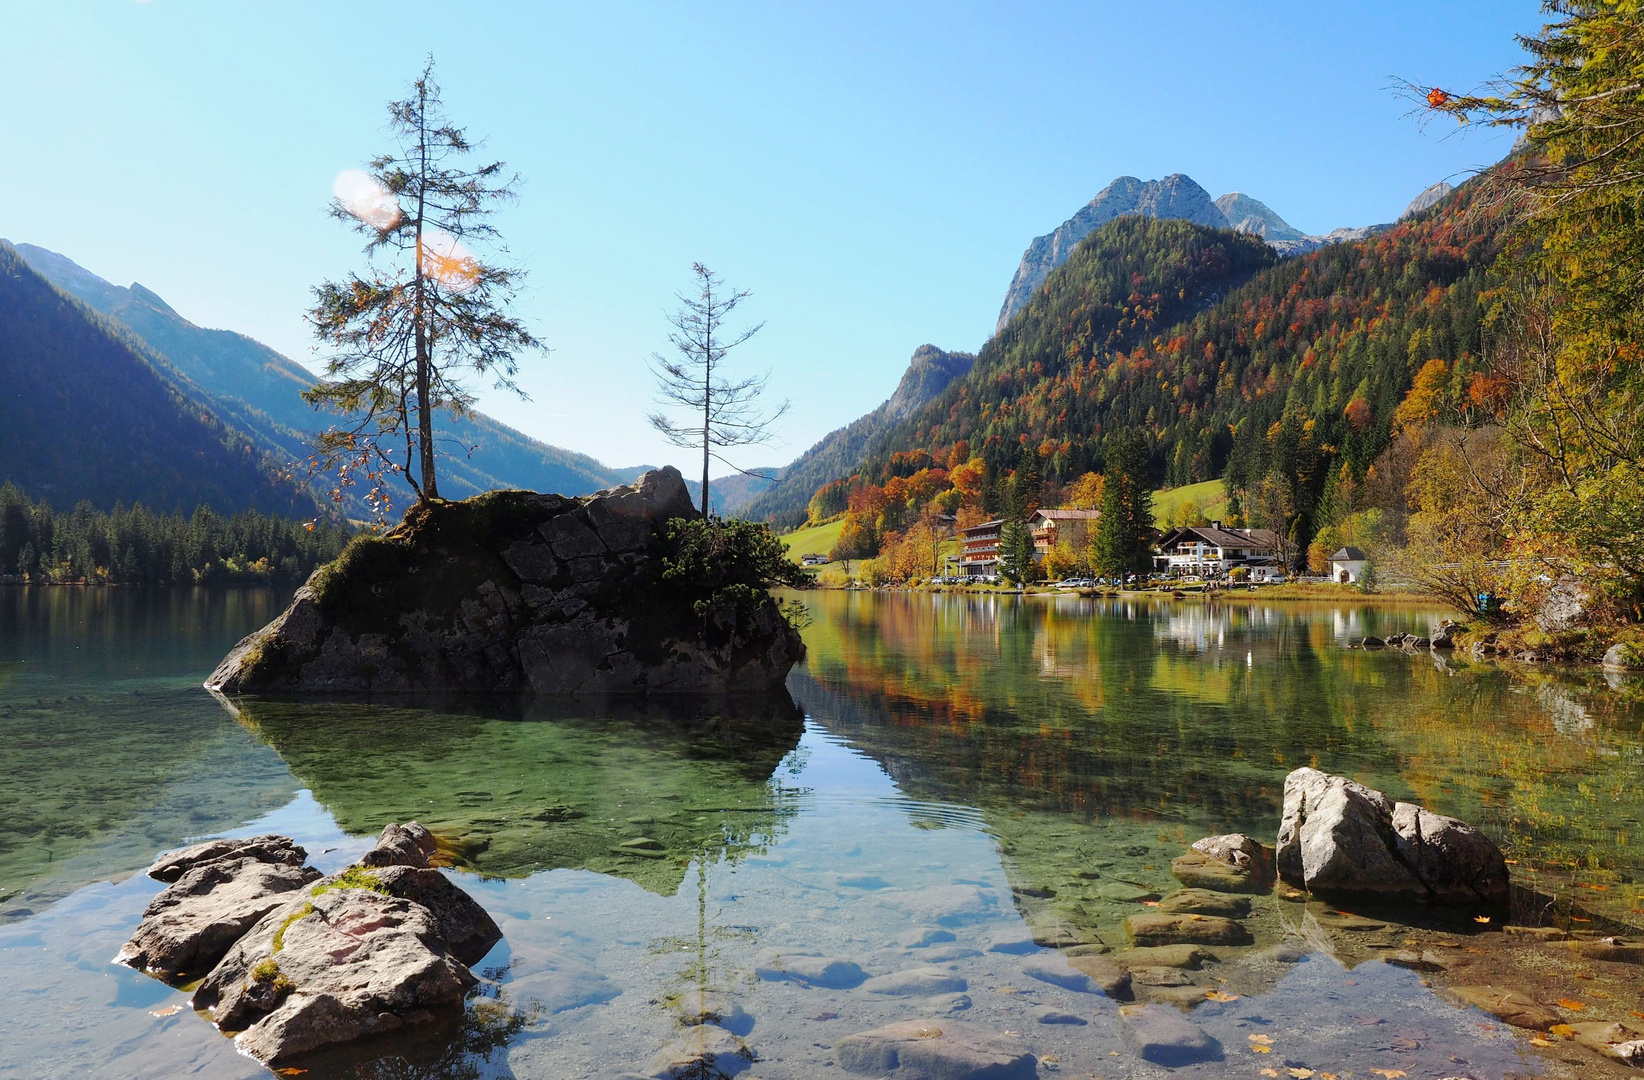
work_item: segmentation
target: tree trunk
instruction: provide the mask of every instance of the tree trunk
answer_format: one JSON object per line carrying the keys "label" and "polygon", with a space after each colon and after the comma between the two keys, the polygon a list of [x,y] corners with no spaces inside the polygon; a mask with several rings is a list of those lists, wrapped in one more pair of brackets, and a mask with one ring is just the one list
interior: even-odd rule
{"label": "tree trunk", "polygon": [[425,211],[424,194],[428,171],[426,118],[426,89],[420,87],[418,116],[421,175],[417,193],[414,311],[420,465],[423,501],[438,499],[430,399],[430,371],[431,359],[426,324],[426,289],[424,272],[423,228]]}

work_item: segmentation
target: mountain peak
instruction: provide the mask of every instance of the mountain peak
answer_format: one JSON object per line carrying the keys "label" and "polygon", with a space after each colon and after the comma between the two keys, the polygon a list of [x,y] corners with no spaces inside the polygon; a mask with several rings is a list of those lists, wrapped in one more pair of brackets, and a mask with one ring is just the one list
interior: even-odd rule
{"label": "mountain peak", "polygon": [[1261,201],[1239,192],[1230,192],[1217,198],[1214,203],[1236,230],[1257,235],[1268,241],[1302,239],[1305,234],[1287,223],[1275,212]]}
{"label": "mountain peak", "polygon": [[1204,189],[1184,173],[1175,173],[1158,180],[1142,180],[1128,175],[1116,178],[1075,214],[1054,231],[1034,239],[1025,252],[1002,307],[995,332],[1002,330],[1054,268],[1060,265],[1084,237],[1107,221],[1128,214],[1182,219],[1210,227],[1227,228],[1232,224]]}

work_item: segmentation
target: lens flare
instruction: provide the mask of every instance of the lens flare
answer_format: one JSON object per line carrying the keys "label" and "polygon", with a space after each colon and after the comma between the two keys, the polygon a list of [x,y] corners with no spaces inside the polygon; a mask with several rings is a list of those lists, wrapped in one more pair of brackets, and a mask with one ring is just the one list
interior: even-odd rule
{"label": "lens flare", "polygon": [[435,229],[424,233],[422,245],[424,275],[457,292],[464,292],[476,285],[480,277],[480,266],[475,256],[456,238]]}
{"label": "lens flare", "polygon": [[381,231],[389,230],[402,219],[402,212],[398,202],[376,178],[361,170],[351,169],[340,172],[333,183],[333,194],[349,213],[361,221]]}

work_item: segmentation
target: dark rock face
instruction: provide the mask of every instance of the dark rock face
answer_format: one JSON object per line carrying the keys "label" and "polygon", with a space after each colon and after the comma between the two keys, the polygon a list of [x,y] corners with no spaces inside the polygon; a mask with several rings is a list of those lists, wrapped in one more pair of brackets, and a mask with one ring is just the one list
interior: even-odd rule
{"label": "dark rock face", "polygon": [[1319,892],[1364,895],[1396,901],[1421,901],[1440,904],[1500,906],[1508,899],[1508,877],[1504,857],[1494,843],[1471,826],[1408,803],[1395,803],[1383,794],[1345,778],[1302,767],[1287,776],[1277,851],[1278,874],[1287,882]]}
{"label": "dark rock face", "polygon": [[437,1012],[457,1009],[477,980],[467,966],[479,961],[502,937],[485,910],[428,862],[435,850],[432,836],[418,823],[387,826],[377,847],[360,862],[329,878],[301,864],[303,851],[284,837],[262,836],[246,841],[214,841],[163,857],[155,865],[155,875],[181,873],[157,899],[119,958],[168,979],[207,972],[191,1000],[196,1009],[209,1009],[219,1028],[236,1035],[239,1049],[266,1064],[281,1062],[319,1048],[434,1020]]}
{"label": "dark rock face", "polygon": [[264,692],[537,692],[541,693],[768,692],[780,685],[805,648],[768,598],[753,616],[695,614],[685,594],[661,588],[662,533],[669,518],[694,516],[689,496],[678,470],[667,468],[645,474],[634,484],[578,500],[527,492],[498,492],[414,511],[403,525],[381,537],[360,537],[338,560],[316,572],[280,617],[236,646],[205,684],[224,694]]}

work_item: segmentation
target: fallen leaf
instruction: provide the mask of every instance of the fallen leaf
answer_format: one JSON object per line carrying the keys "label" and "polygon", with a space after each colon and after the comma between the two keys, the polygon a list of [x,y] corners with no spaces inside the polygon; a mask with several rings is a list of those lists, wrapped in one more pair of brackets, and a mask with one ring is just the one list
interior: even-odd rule
{"label": "fallen leaf", "polygon": [[1211,990],[1206,992],[1206,999],[1210,1001],[1221,1002],[1229,1002],[1239,1000],[1239,995],[1232,994],[1221,990]]}
{"label": "fallen leaf", "polygon": [[1551,1047],[1555,1045],[1552,1041],[1537,1036],[1530,1039],[1530,1045],[1543,1048]]}
{"label": "fallen leaf", "polygon": [[1508,865],[1518,865],[1519,860],[1513,859],[1503,859],[1504,863]]}
{"label": "fallen leaf", "polygon": [[308,1070],[300,1068],[290,1067],[279,1068],[274,1070],[278,1075],[291,1076],[305,1074]]}
{"label": "fallen leaf", "polygon": [[1392,1039],[1391,1043],[1394,1048],[1401,1051],[1410,1051],[1420,1049],[1423,1044],[1420,1040],[1403,1036],[1397,1036]]}
{"label": "fallen leaf", "polygon": [[1254,1052],[1264,1054],[1272,1053],[1272,1046],[1260,1043],[1252,1043],[1249,1048]]}
{"label": "fallen leaf", "polygon": [[1322,1080],[1339,1080],[1338,1075],[1330,1072],[1323,1072],[1319,1074]]}
{"label": "fallen leaf", "polygon": [[1160,902],[1158,901],[1146,900],[1141,902],[1146,906],[1153,907],[1158,907]]}
{"label": "fallen leaf", "polygon": [[1278,1077],[1282,1074],[1276,1069],[1272,1068],[1264,1068],[1260,1070],[1260,1075],[1267,1077]]}
{"label": "fallen leaf", "polygon": [[1491,916],[1485,915],[1475,917],[1474,921],[1481,924],[1489,924],[1492,920]]}
{"label": "fallen leaf", "polygon": [[1556,1004],[1565,1009],[1571,1011],[1580,1011],[1586,1008],[1586,1003],[1568,998],[1562,998],[1557,1000]]}
{"label": "fallen leaf", "polygon": [[1271,1044],[1273,1040],[1272,1036],[1264,1034],[1252,1034],[1246,1037],[1251,1043]]}
{"label": "fallen leaf", "polygon": [[1358,985],[1357,980],[1344,980],[1341,985],[1348,986],[1353,986]]}
{"label": "fallen leaf", "polygon": [[1381,1017],[1369,1016],[1355,1016],[1354,1018],[1357,1023],[1364,1026],[1372,1026],[1380,1024],[1384,1022]]}
{"label": "fallen leaf", "polygon": [[820,1022],[834,1019],[838,1017],[837,1013],[829,1011],[824,1011],[809,1017],[807,1019]]}
{"label": "fallen leaf", "polygon": [[167,1007],[151,1011],[150,1015],[160,1018],[172,1016],[183,1010],[182,1004],[175,1004]]}
{"label": "fallen leaf", "polygon": [[1287,1069],[1288,1075],[1296,1080],[1308,1080],[1315,1075],[1314,1070],[1297,1067],[1292,1067]]}
{"label": "fallen leaf", "polygon": [[1575,1035],[1574,1029],[1571,1025],[1565,1024],[1558,1024],[1548,1028],[1548,1033],[1552,1035],[1567,1039],[1574,1039]]}
{"label": "fallen leaf", "polygon": [[1572,921],[1585,923],[1589,923],[1591,920],[1586,918],[1576,917],[1578,916],[1570,916]]}
{"label": "fallen leaf", "polygon": [[1407,1076],[1406,1071],[1395,1069],[1371,1069],[1370,1072],[1382,1076],[1388,1080],[1395,1080]]}
{"label": "fallen leaf", "polygon": [[1578,883],[1578,887],[1594,891],[1609,891],[1611,887],[1607,885],[1586,884]]}
{"label": "fallen leaf", "polygon": [[1636,1010],[1630,1010],[1630,1015],[1644,1020],[1644,1013]]}
{"label": "fallen leaf", "polygon": [[1053,1055],[1040,1055],[1038,1059],[1040,1063],[1060,1063],[1061,1060],[1059,1056]]}

